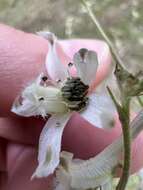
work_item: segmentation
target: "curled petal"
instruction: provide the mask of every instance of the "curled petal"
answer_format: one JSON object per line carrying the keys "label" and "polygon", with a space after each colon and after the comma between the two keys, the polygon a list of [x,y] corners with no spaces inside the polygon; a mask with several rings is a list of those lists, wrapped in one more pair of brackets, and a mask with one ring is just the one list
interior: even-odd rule
{"label": "curled petal", "polygon": [[59,89],[55,87],[50,86],[46,86],[46,82],[45,84],[43,80],[41,82],[42,75],[40,75],[36,80],[24,89],[21,95],[21,99],[19,98],[16,99],[13,105],[12,110],[15,113],[19,115],[26,116],[34,116],[39,115],[46,118],[47,114],[59,113],[63,113],[63,114],[68,111],[68,108],[65,102],[64,102]]}
{"label": "curled petal", "polygon": [[[84,177],[90,178],[93,174],[96,177],[103,175],[111,171],[118,163],[118,157],[121,152],[122,146],[122,136],[120,137],[110,145],[105,148],[102,152],[93,158],[90,159],[80,164],[78,164],[78,167],[74,164],[72,167],[77,170],[73,170],[75,173],[74,177],[77,176],[75,177],[82,175],[84,172]],[[132,122],[130,128],[131,126],[131,132],[133,140],[139,133],[140,133],[143,128],[143,110]],[[80,173],[82,174],[79,174]]]}
{"label": "curled petal", "polygon": [[72,162],[69,166],[69,174],[71,177],[71,187],[78,188],[92,188],[104,185],[106,183],[112,178],[111,174],[114,167],[118,164],[118,160],[119,154],[121,150],[121,144],[117,141],[115,144],[109,147],[108,147],[102,152],[95,157],[90,159],[86,161],[82,161],[81,163],[76,163]]}
{"label": "curled petal", "polygon": [[106,182],[108,183],[105,183],[105,184],[101,186],[102,190],[112,190],[113,188],[112,180],[113,182],[112,177],[111,179]]}
{"label": "curled petal", "polygon": [[110,97],[106,95],[94,93],[89,96],[89,102],[86,109],[81,112],[81,116],[93,125],[100,128],[110,128],[114,126],[114,120],[115,108],[113,103]]}
{"label": "curled petal", "polygon": [[[89,168],[86,166],[86,172],[86,173],[84,173],[82,172],[85,172],[82,167],[78,167],[79,166],[87,161],[80,160],[76,161],[75,159],[73,160],[72,160],[66,156],[65,157],[66,152],[62,152],[61,157],[61,164],[58,169],[56,173],[57,180],[58,180],[63,187],[69,187],[79,189],[85,189],[98,187],[103,186],[108,183],[112,179],[111,172],[107,172],[106,174],[102,175],[94,176],[92,172],[95,168],[91,169],[88,171]],[[90,176],[86,176],[86,174],[87,173],[89,173],[90,171]],[[80,171],[77,171],[77,166],[79,170],[80,168]],[[84,170],[85,168],[85,167],[83,164]]]}
{"label": "curled petal", "polygon": [[22,102],[21,104],[19,98],[20,100],[19,96],[14,102],[14,103],[11,109],[12,112],[17,114],[18,115],[27,117],[39,115],[37,108],[34,104],[31,104],[31,101],[30,101],[26,99],[22,101]]}
{"label": "curled petal", "polygon": [[27,117],[32,116],[40,115],[40,113],[39,106],[35,103],[37,102],[31,100],[35,100],[34,93],[34,91],[35,87],[33,86],[40,86],[41,79],[43,75],[43,73],[41,73],[36,79],[36,80],[32,82],[32,84],[26,87],[23,91],[20,97],[19,95],[15,100],[12,106],[11,111],[17,114],[18,115]]}
{"label": "curled petal", "polygon": [[58,55],[56,46],[57,46],[56,38],[54,34],[49,32],[39,32],[38,34],[43,37],[49,41],[49,48],[46,58],[46,63],[45,61],[47,71],[52,80],[58,81],[59,80],[63,81],[64,80],[67,78],[68,74],[66,67],[60,62],[60,59]]}
{"label": "curled petal", "polygon": [[[92,188],[100,186],[106,187],[107,183],[109,187],[112,177],[111,179],[111,174],[115,167],[117,167],[120,161],[119,158],[120,153],[121,154],[122,149],[123,137],[122,136],[118,138],[118,139],[108,146],[100,153],[96,156],[88,160],[84,161],[80,163],[75,163],[73,159],[73,161],[68,160],[67,162],[67,157],[65,157],[65,162],[63,163],[67,163],[67,167],[65,167],[69,169],[65,169],[62,165],[59,167],[58,176],[61,176],[65,178],[66,179],[70,178],[70,183],[71,187],[76,188],[81,188],[85,189],[88,188]],[[143,129],[143,111],[141,111],[138,115],[132,122],[130,128],[131,126],[131,132],[133,140]],[[59,177],[59,180],[63,178]]]}
{"label": "curled petal", "polygon": [[32,177],[32,178],[37,177],[44,177],[48,176],[53,173],[56,167],[58,166],[59,162],[59,158],[61,147],[61,141],[64,128],[70,117],[70,114],[65,114],[67,115],[62,115],[56,116],[58,115],[53,116],[49,119],[41,133],[39,143],[39,147],[38,160],[39,164],[35,172]]}
{"label": "curled petal", "polygon": [[37,32],[38,35],[46,39],[52,44],[55,43],[53,42],[57,40],[57,39],[54,33],[52,33],[48,31],[41,31]]}
{"label": "curled petal", "polygon": [[76,53],[75,54],[73,58],[74,63],[77,70],[77,74],[81,79],[84,83],[89,85],[95,78],[98,65],[97,55],[96,52],[92,51],[88,51],[87,49],[81,49]]}
{"label": "curled petal", "polygon": [[[11,111],[17,114],[18,115],[27,117],[32,116],[38,115],[37,111],[37,107],[33,104],[31,102],[28,98],[24,97],[23,96],[24,91],[23,91],[21,96],[17,97],[14,102],[12,106]],[[33,83],[39,85],[41,81],[41,77],[44,75],[42,74],[41,73]],[[30,93],[31,95],[31,92]]]}
{"label": "curled petal", "polygon": [[63,188],[63,190],[71,190],[71,177],[69,172],[67,171],[69,171],[69,167],[71,163],[73,158],[73,154],[65,151],[62,151],[60,155],[60,164],[57,170],[56,171],[56,178],[58,183],[57,188],[56,190],[60,190],[60,188]]}

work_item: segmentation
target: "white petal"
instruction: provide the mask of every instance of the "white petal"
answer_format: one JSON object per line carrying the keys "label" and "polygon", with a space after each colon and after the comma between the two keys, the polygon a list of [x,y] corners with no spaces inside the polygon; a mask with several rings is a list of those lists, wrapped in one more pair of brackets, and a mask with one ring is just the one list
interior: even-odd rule
{"label": "white petal", "polygon": [[80,50],[76,53],[75,54],[73,59],[75,66],[77,70],[77,74],[81,79],[84,83],[89,85],[95,78],[98,65],[97,55],[96,52],[92,51],[88,51],[87,49],[82,49]]}
{"label": "white petal", "polygon": [[[48,115],[46,114],[61,113],[66,113],[68,110],[68,108],[66,104],[63,100],[60,89],[52,86],[45,86],[41,84],[41,77],[44,75],[40,75],[37,79],[24,89],[21,95],[21,100],[20,102],[20,98],[17,98],[14,103],[11,111],[19,115],[29,117],[27,116],[31,116],[42,115],[40,116],[45,117]],[[40,101],[40,98],[42,98],[42,101]]]}
{"label": "white petal", "polygon": [[97,156],[79,164],[72,164],[70,168],[70,175],[72,179],[71,186],[75,188],[84,188],[84,187],[88,188],[92,188],[97,187],[104,184],[105,183],[109,180],[111,179],[111,173],[114,167],[118,164],[118,160],[119,154],[121,150],[121,144],[118,142],[117,141],[114,145],[107,148]]}
{"label": "white petal", "polygon": [[50,41],[51,41],[51,44],[52,42],[57,40],[57,38],[54,33],[52,33],[48,31],[40,31],[35,33],[42,37]]}
{"label": "white petal", "polygon": [[53,189],[56,190],[71,190],[70,185],[71,184],[67,184],[67,183],[63,185],[62,182],[61,184],[57,178],[57,176],[54,176],[53,181]]}
{"label": "white petal", "polygon": [[54,176],[53,181],[53,189],[56,190],[71,190],[70,185],[68,185],[68,186],[64,184],[64,185],[59,182],[56,176],[55,178]]}
{"label": "white petal", "polygon": [[106,181],[108,182],[103,185],[102,186],[102,190],[112,190],[113,188],[112,179],[108,181]]}
{"label": "white petal", "polygon": [[63,189],[61,190],[65,189],[63,190],[71,190],[70,175],[68,175],[68,173],[64,170],[61,168],[59,168],[56,172],[56,177],[59,183],[59,186],[57,187],[63,187]]}
{"label": "white petal", "polygon": [[[110,170],[102,175],[99,175],[101,174],[95,175],[93,174],[93,170],[96,170],[95,166],[92,163],[92,169],[89,167],[90,165],[89,161],[88,163],[85,167],[85,161],[86,163],[88,162],[83,160],[76,162],[75,160],[71,161],[68,158],[64,157],[64,153],[62,151],[62,159],[66,158],[65,159],[63,162],[64,162],[68,165],[67,166],[65,170],[63,165],[58,166],[60,167],[59,168],[56,173],[56,176],[60,183],[65,187],[68,185],[73,188],[80,189],[84,189],[93,188],[101,186],[105,186],[103,185],[106,184],[110,181],[111,181],[112,176],[111,175],[111,170]],[[95,164],[98,165],[98,163]],[[79,172],[78,170],[79,168]],[[102,170],[101,173],[102,174]],[[87,172],[87,176],[86,174]],[[101,165],[100,166],[101,168]],[[89,164],[89,166],[88,165]]]}
{"label": "white petal", "polygon": [[44,177],[48,176],[53,173],[56,167],[58,166],[59,162],[59,156],[61,148],[61,141],[64,128],[70,117],[70,114],[66,114],[68,115],[53,116],[48,120],[40,136],[39,145],[39,149],[38,160],[39,164],[35,172],[32,177]]}
{"label": "white petal", "polygon": [[11,110],[12,112],[17,114],[18,115],[27,117],[39,115],[37,108],[33,103],[32,105],[30,101],[25,99],[25,100],[22,101],[22,105],[20,102],[18,97],[14,102],[12,107]]}
{"label": "white petal", "polygon": [[[99,154],[93,158],[90,159],[77,165],[78,164],[72,164],[72,171],[74,178],[78,177],[78,181],[80,176],[82,177],[80,178],[89,178],[93,176],[95,176],[95,178],[99,176],[105,175],[105,174],[110,172],[117,165],[119,161],[118,159],[121,152],[123,145],[122,147],[123,142],[122,140],[122,136],[118,138],[118,139],[108,146]],[[131,123],[131,130],[132,138],[134,139],[143,129],[143,110]]]}
{"label": "white petal", "polygon": [[89,122],[95,126],[101,128],[109,128],[113,127],[114,123],[114,119],[115,109],[114,105],[110,97],[106,95],[94,93],[95,94],[91,94],[89,98],[89,104],[88,104],[86,109],[85,110],[81,112],[81,116]]}
{"label": "white petal", "polygon": [[42,78],[43,77],[45,76],[44,73],[43,73],[39,74],[39,75],[34,82],[35,84],[40,85]]}
{"label": "white petal", "polygon": [[[103,185],[104,189],[106,189],[106,185],[108,184],[107,188],[108,187],[110,187],[110,183],[112,179],[111,175],[110,175],[113,170],[118,164],[120,162],[119,157],[121,153],[123,146],[123,141],[122,136],[118,138],[118,139],[108,146],[100,153],[96,156],[88,160],[84,161],[80,163],[75,163],[74,160],[70,162],[66,162],[68,165],[68,170],[64,170],[64,167],[60,166],[58,171],[64,174],[64,171],[66,175],[64,175],[66,179],[70,178],[71,187],[76,188],[84,188],[82,189],[89,188],[93,188],[98,186]],[[141,111],[138,115],[132,122],[130,128],[131,126],[131,132],[133,140],[139,133],[140,133],[143,128],[143,111]]]}
{"label": "white petal", "polygon": [[[12,106],[11,111],[17,114],[17,115],[24,116],[26,117],[39,115],[38,108],[39,107],[35,105],[37,104],[33,104],[31,100],[31,98],[33,98],[32,92],[33,94],[33,88],[29,88],[29,86],[33,86],[34,85],[30,85],[26,87],[23,91],[20,97],[19,95],[15,100]],[[43,73],[41,73],[36,79],[36,80],[31,83],[35,85],[40,85],[41,79],[43,75]]]}
{"label": "white petal", "polygon": [[71,190],[71,188],[70,187],[66,187],[61,184],[58,184],[54,190]]}
{"label": "white petal", "polygon": [[59,80],[63,81],[64,80],[68,77],[68,73],[66,67],[62,64],[58,55],[57,50],[56,48],[57,44],[56,38],[54,34],[49,32],[39,32],[38,34],[40,35],[49,41],[49,47],[48,45],[49,49],[46,57],[46,62],[45,62],[47,70],[48,73],[51,78],[52,79],[56,81]]}

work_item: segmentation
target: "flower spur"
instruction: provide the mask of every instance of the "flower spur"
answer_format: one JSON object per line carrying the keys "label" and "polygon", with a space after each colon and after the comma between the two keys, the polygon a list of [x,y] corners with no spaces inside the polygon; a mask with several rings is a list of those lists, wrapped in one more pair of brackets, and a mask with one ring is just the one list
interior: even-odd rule
{"label": "flower spur", "polygon": [[50,116],[43,129],[40,136],[39,145],[38,160],[39,164],[32,178],[37,177],[44,177],[48,176],[53,173],[59,164],[59,160],[61,148],[61,140],[64,128],[71,116],[74,111],[80,112],[81,116],[94,125],[99,127],[103,127],[103,122],[100,116],[104,110],[108,109],[109,102],[105,96],[99,96],[94,93],[90,94],[89,93],[90,86],[95,78],[96,73],[98,65],[97,56],[95,52],[85,49],[81,49],[74,55],[73,59],[73,63],[76,68],[77,72],[77,77],[71,77],[69,70],[64,65],[60,63],[60,59],[58,57],[56,49],[56,39],[54,35],[50,33],[46,32],[40,32],[39,34],[49,40],[49,48],[45,63],[48,74],[52,83],[49,86],[48,82],[47,77],[42,74],[33,82],[24,89],[21,95],[21,98],[17,98],[13,104],[12,111],[17,114],[26,117],[40,115],[45,118],[48,114]]}
{"label": "flower spur", "polygon": [[[115,174],[116,169],[121,167],[121,161],[122,163],[121,155],[123,147],[122,145],[123,143],[123,137],[122,135],[112,143],[106,147],[103,151],[94,157],[93,157],[88,160],[81,160],[71,159],[73,158],[73,154],[63,151],[61,154],[60,160],[60,164],[56,172],[56,179],[58,183],[57,182],[56,190],[90,190],[88,189],[95,190],[97,189],[102,190],[112,190],[113,188],[112,181]],[[143,129],[143,109],[135,118],[130,124],[132,141],[133,140],[140,134],[140,133]]]}

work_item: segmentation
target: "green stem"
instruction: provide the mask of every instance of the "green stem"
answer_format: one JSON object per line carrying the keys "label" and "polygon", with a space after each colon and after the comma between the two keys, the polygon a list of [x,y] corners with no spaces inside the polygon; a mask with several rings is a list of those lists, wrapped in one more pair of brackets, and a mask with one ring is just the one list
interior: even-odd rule
{"label": "green stem", "polygon": [[119,104],[115,98],[115,97],[112,92],[110,88],[109,87],[108,85],[107,88],[107,89],[110,96],[115,105],[118,112],[119,113],[120,112],[122,108],[120,104]]}
{"label": "green stem", "polygon": [[[128,181],[130,167],[131,147],[130,129],[129,127],[130,115],[129,111],[130,103],[130,99],[126,98],[123,94],[123,99],[121,108],[117,103],[116,106],[117,106],[120,119],[122,126],[123,135],[124,145],[124,161],[123,172],[118,184],[116,188],[116,190],[124,190]],[[103,38],[107,43],[110,48],[112,55],[117,65],[121,65],[119,66],[124,69],[124,65],[117,52],[114,46],[104,31],[98,20],[92,10],[87,4],[85,0],[81,0],[82,3],[86,9],[88,13],[88,14],[95,25]],[[108,89],[108,90],[111,96],[110,89]],[[117,102],[115,101],[114,101],[115,103]]]}
{"label": "green stem", "polygon": [[91,9],[87,4],[85,0],[81,0],[82,3],[86,9],[91,19],[96,26],[98,30],[103,38],[107,43],[110,48],[112,54],[116,63],[117,63],[122,67],[123,67],[123,63],[118,54],[114,46],[106,34],[98,21],[98,20],[95,15]]}
{"label": "green stem", "polygon": [[122,111],[119,115],[120,120],[122,125],[123,132],[124,152],[124,161],[123,172],[118,184],[116,188],[116,190],[124,190],[128,181],[129,176],[130,172],[130,168],[131,154],[131,137],[129,125],[130,119],[129,115],[130,115],[129,111],[130,103],[130,99],[125,99],[125,101],[123,103]]}
{"label": "green stem", "polygon": [[142,99],[138,96],[137,95],[137,99],[141,107],[143,107],[143,103]]}

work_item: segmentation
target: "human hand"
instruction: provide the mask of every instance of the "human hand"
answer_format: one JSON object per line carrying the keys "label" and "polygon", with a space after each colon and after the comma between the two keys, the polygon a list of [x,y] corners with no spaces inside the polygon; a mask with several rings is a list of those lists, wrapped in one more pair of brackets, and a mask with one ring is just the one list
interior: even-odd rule
{"label": "human hand", "polygon": [[[14,190],[18,189],[21,190],[28,189],[26,190],[52,189],[52,177],[30,181],[30,178],[37,165],[36,159],[37,157],[37,147],[39,135],[45,122],[37,118],[24,118],[15,116],[14,114],[10,112],[11,106],[15,98],[20,92],[31,80],[35,79],[42,69],[45,61],[45,56],[48,50],[48,45],[46,40],[34,35],[24,33],[3,25],[1,25],[0,28],[0,84],[0,156],[0,177],[2,190]],[[73,152],[76,157],[86,159],[99,153],[119,135],[121,131],[118,120],[116,123],[116,127],[109,131],[94,127],[80,117],[77,113],[69,121],[65,129],[63,137],[63,149]],[[109,50],[105,43],[95,40],[66,40],[60,42],[59,52],[62,58],[66,60],[66,56],[72,57],[73,54],[79,49],[83,47],[97,51],[101,63],[97,75],[96,86],[104,78],[108,71],[110,60],[110,55]],[[135,141],[133,148],[134,154],[133,152],[132,170],[134,171],[139,169],[143,164],[143,160],[140,155],[143,155],[141,151],[138,147],[143,144],[143,139],[141,134]]]}

